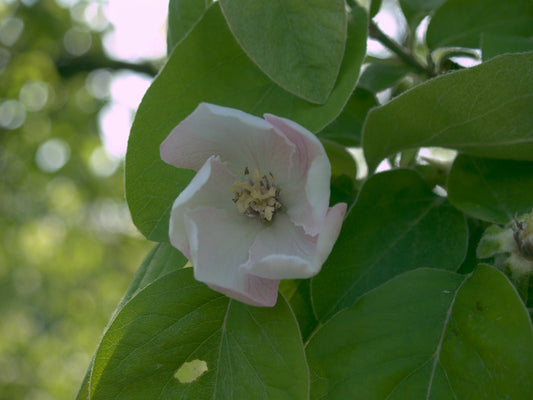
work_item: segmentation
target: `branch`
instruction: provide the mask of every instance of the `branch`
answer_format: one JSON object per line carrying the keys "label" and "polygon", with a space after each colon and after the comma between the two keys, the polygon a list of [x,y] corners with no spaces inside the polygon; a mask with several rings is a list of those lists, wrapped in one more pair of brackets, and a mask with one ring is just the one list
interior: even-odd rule
{"label": "branch", "polygon": [[150,63],[146,62],[137,64],[128,62],[113,60],[106,57],[99,57],[89,54],[78,57],[61,57],[56,64],[56,67],[59,73],[63,77],[69,77],[74,75],[79,72],[88,71],[92,71],[98,69],[120,70],[124,69],[136,72],[144,73],[151,76],[155,76],[158,72],[156,67]]}
{"label": "branch", "polygon": [[370,20],[369,25],[369,36],[372,38],[377,40],[383,45],[394,53],[407,65],[413,68],[416,72],[424,74],[428,76],[433,76],[434,72],[430,68],[423,65],[404,48],[397,43],[391,38],[382,31],[380,29],[374,21]]}

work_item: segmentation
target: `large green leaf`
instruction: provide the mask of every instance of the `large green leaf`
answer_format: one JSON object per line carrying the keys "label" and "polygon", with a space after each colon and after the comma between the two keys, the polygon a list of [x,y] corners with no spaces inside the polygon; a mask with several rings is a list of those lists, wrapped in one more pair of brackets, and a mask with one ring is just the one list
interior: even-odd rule
{"label": "large green leaf", "polygon": [[154,281],[168,274],[184,267],[188,261],[183,254],[168,243],[158,243],[146,257],[139,268],[136,272],[117,308],[115,313],[119,311],[135,294]]}
{"label": "large green leaf", "polygon": [[513,36],[487,33],[482,36],[481,44],[482,58],[485,61],[498,55],[509,53],[513,53],[533,51],[533,37],[529,37]]}
{"label": "large green leaf", "polygon": [[352,400],[384,399],[393,400],[416,399],[502,399],[525,400],[533,398],[533,331],[528,314],[516,291],[504,275],[492,267],[481,265],[470,275],[465,276],[442,270],[422,269],[408,272],[391,280],[363,297],[352,307],[341,312],[320,328],[311,338],[306,348],[311,374],[311,399]]}
{"label": "large green leaf", "polygon": [[431,50],[440,47],[457,47],[480,48],[480,39],[482,34],[489,33],[523,36],[533,36],[533,2],[529,0],[447,0],[435,13],[431,19],[427,32],[426,41]]}
{"label": "large green leaf", "polygon": [[332,177],[343,175],[346,175],[355,178],[357,171],[356,163],[354,158],[347,148],[335,142],[326,139],[322,139],[321,142],[323,145],[331,164],[331,173]]}
{"label": "large green leaf", "polygon": [[533,207],[533,162],[505,160],[484,159],[459,155],[455,160],[449,176],[448,186],[449,200],[456,207],[467,214],[479,219],[500,224],[505,224],[509,222],[516,216],[530,211]]}
{"label": "large green leaf", "polygon": [[385,60],[374,61],[367,66],[362,73],[358,85],[363,88],[373,93],[375,93],[382,91],[394,85],[410,72],[410,68],[396,60],[385,59]]}
{"label": "large green leaf", "polygon": [[423,12],[427,13],[440,7],[447,0],[400,0],[400,4],[402,8],[407,7],[411,10],[418,12]]}
{"label": "large green leaf", "polygon": [[348,207],[354,202],[356,195],[356,182],[357,166],[354,158],[347,148],[335,142],[325,139],[321,139],[331,164],[330,199],[330,205],[334,205],[340,202],[346,203]]}
{"label": "large green leaf", "polygon": [[197,107],[199,102],[208,102],[240,109],[260,116],[267,112],[295,120],[312,131],[319,131],[340,113],[355,87],[366,44],[366,14],[362,8],[355,7],[348,26],[347,55],[343,61],[337,82],[326,104],[318,105],[304,101],[278,87],[251,62],[232,36],[220,11],[218,3],[214,3],[186,37],[175,47],[166,64],[147,92],[137,112],[130,136],[126,158],[126,196],[134,223],[147,238],[158,241],[168,241],[168,218],[173,201],[186,186],[193,175],[192,171],[176,169],[162,162],[159,153],[159,145],[174,127]]}
{"label": "large green leaf", "polygon": [[[123,297],[116,308],[109,324],[111,324],[116,316],[121,311],[125,304],[141,290],[156,280],[183,267],[187,261],[184,255],[167,243],[158,243],[150,252],[143,261],[141,265],[136,272]],[[78,400],[85,400],[89,398],[89,383],[94,360],[92,360],[77,397]]]}
{"label": "large green leaf", "polygon": [[258,66],[269,77],[282,88],[308,101],[321,104],[325,103],[335,84],[344,53],[346,37],[346,10],[344,0],[262,0],[220,0],[221,7],[228,24],[236,39],[246,53]]}
{"label": "large green leaf", "polygon": [[371,3],[369,12],[370,16],[374,17],[380,10],[382,4],[382,0],[371,0]]}
{"label": "large green leaf", "polygon": [[350,147],[360,146],[361,137],[361,133],[364,121],[370,109],[378,104],[376,97],[367,90],[357,87],[348,101],[340,115],[330,124],[317,134],[321,138],[332,140],[346,146],[352,146]]}
{"label": "large green leaf", "polygon": [[420,21],[427,15],[434,10],[440,7],[447,0],[400,0],[399,2],[402,10],[406,18],[411,29],[414,30]]}
{"label": "large green leaf", "polygon": [[169,53],[179,41],[181,41],[186,35],[203,16],[212,2],[211,0],[170,0],[169,2],[167,26],[167,48]]}
{"label": "large green leaf", "polygon": [[383,158],[401,150],[423,146],[439,146],[453,148],[475,155],[496,158],[505,158],[517,160],[533,160],[533,66],[533,52],[527,53],[502,55],[478,66],[468,69],[447,74],[426,82],[399,96],[383,106],[374,109],[369,113],[363,132],[363,146],[369,167],[372,171]]}
{"label": "large green leaf", "polygon": [[146,286],[126,303],[105,334],[95,357],[90,384],[90,399],[228,399],[265,399],[298,400],[307,398],[309,381],[303,346],[296,321],[285,300],[281,296],[274,308],[251,307],[229,299],[193,279],[192,269],[187,268],[170,273]]}
{"label": "large green leaf", "polygon": [[354,205],[345,219],[341,232],[332,252],[321,271],[312,281],[311,289],[314,309],[319,319],[323,321],[339,310],[350,306],[361,296],[394,276],[411,269],[430,266],[444,269],[455,270],[459,267],[467,252],[467,228],[463,215],[448,204],[445,199],[434,194],[415,171],[407,170],[394,170],[372,176],[364,184]]}
{"label": "large green leaf", "polygon": [[310,279],[301,279],[299,280],[282,280],[280,283],[280,290],[284,295],[289,303],[291,308],[294,313],[299,325],[303,341],[304,343],[319,323],[313,311],[310,292]]}

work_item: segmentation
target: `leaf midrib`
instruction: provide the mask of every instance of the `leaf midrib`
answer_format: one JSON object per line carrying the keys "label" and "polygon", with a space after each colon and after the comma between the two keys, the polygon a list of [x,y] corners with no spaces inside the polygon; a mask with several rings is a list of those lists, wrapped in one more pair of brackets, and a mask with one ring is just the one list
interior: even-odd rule
{"label": "leaf midrib", "polygon": [[436,369],[440,361],[440,355],[445,336],[446,336],[447,329],[457,297],[463,285],[469,280],[473,273],[466,275],[462,282],[458,286],[454,294],[449,306],[444,322],[443,327],[436,350],[433,356],[434,358],[433,364],[428,384],[425,400],[429,400]]}
{"label": "leaf midrib", "polygon": [[421,212],[420,216],[415,219],[402,233],[398,235],[396,239],[392,241],[382,253],[373,261],[369,265],[365,271],[353,282],[339,299],[330,307],[325,315],[330,317],[333,312],[335,312],[338,307],[353,289],[360,281],[362,279],[374,270],[375,266],[389,253],[389,251],[395,247],[397,243],[404,239],[406,235],[414,229],[429,213],[433,209],[437,207],[442,200],[438,198],[435,198],[429,203],[427,208]]}

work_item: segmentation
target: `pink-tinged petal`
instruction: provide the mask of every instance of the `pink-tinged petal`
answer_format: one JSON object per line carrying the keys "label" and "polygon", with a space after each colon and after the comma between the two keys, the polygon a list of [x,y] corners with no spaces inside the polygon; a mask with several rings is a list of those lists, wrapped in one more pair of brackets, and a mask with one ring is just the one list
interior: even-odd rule
{"label": "pink-tinged petal", "polygon": [[307,129],[295,122],[288,119],[269,114],[264,115],[265,120],[281,132],[295,145],[297,150],[298,164],[302,170],[295,170],[301,173],[306,171],[313,159],[325,152],[321,143],[317,137]]}
{"label": "pink-tinged petal", "polygon": [[312,163],[306,175],[302,177],[300,181],[296,181],[282,190],[282,203],[286,206],[288,215],[290,216],[293,222],[302,227],[310,235],[315,235],[319,233],[322,227],[322,221],[327,211],[330,197],[330,166],[326,154],[317,157]]}
{"label": "pink-tinged petal", "polygon": [[234,194],[229,190],[235,180],[235,176],[228,169],[225,164],[217,157],[211,156],[196,174],[189,184],[180,194],[174,202],[171,213],[169,228],[169,236],[171,244],[182,252],[188,258],[190,258],[189,243],[186,232],[185,225],[184,214],[187,209],[193,209],[199,207],[214,207],[227,210],[233,213],[235,218],[241,217],[237,210],[235,205],[232,200]]}
{"label": "pink-tinged petal", "polygon": [[339,203],[329,209],[323,221],[323,228],[319,236],[317,246],[317,259],[320,264],[324,263],[331,252],[333,247],[339,236],[347,207],[346,203]]}
{"label": "pink-tinged petal", "polygon": [[293,224],[286,214],[278,214],[271,225],[262,230],[257,236],[255,241],[250,249],[250,256],[247,262],[243,264],[242,268],[257,276],[272,279],[287,279],[308,278],[315,275],[320,270],[321,264],[317,263],[316,255],[318,235],[313,236],[307,235],[302,228]]}
{"label": "pink-tinged petal", "polygon": [[214,289],[240,301],[253,305],[271,306],[275,304],[277,297],[278,280],[266,279],[251,275],[238,267],[248,259],[248,251],[255,238],[262,227],[258,220],[241,215],[236,215],[225,210],[208,207],[200,207],[185,212],[185,225],[190,248],[190,260],[193,265],[195,278],[199,281],[204,282]]}
{"label": "pink-tinged petal", "polygon": [[324,148],[316,136],[295,122],[266,113],[265,120],[282,132],[296,147],[296,151],[293,156],[293,160],[290,178],[290,184],[283,187],[282,199],[293,222],[303,227],[307,234],[314,235],[319,234],[321,227],[321,222],[325,215],[329,204],[330,190],[331,167]]}
{"label": "pink-tinged petal", "polygon": [[[215,285],[207,285],[212,288],[212,289],[240,302],[254,306],[267,307],[273,307],[276,303],[278,292],[279,280],[275,280],[262,278],[252,275],[242,275],[248,280],[242,284],[247,287],[246,294],[245,294]],[[253,297],[248,293],[254,293]]]}
{"label": "pink-tinged petal", "polygon": [[175,127],[161,145],[161,158],[166,162],[177,167],[198,170],[210,156],[217,155],[224,161],[228,162],[228,166],[234,173],[242,174],[246,166],[251,171],[258,169],[263,175],[271,172],[276,176],[286,176],[290,168],[292,155],[295,151],[294,144],[282,134],[261,118],[233,109],[205,103],[201,103],[192,114]]}
{"label": "pink-tinged petal", "polygon": [[305,279],[316,275],[329,255],[335,242],[339,235],[346,209],[346,203],[340,203],[329,209],[322,223],[322,230],[318,235],[312,236],[306,234],[302,228],[293,224],[286,214],[276,215],[276,219],[273,224],[260,232],[250,249],[250,259],[241,267],[251,273],[264,278],[275,279]]}

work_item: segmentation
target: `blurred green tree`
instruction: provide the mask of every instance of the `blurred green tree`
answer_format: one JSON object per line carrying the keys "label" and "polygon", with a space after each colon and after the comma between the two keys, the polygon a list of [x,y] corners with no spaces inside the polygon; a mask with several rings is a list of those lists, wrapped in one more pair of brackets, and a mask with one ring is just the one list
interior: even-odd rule
{"label": "blurred green tree", "polygon": [[103,50],[102,35],[108,27],[99,3],[78,0],[71,8],[62,7],[52,0],[26,1],[0,2],[0,314],[0,399],[70,399],[74,397],[102,330],[149,246],[134,230],[124,200],[122,163],[106,154],[99,136],[98,113],[110,98],[109,84],[114,72],[123,69],[154,75],[157,69],[151,63],[135,64],[113,60]]}

